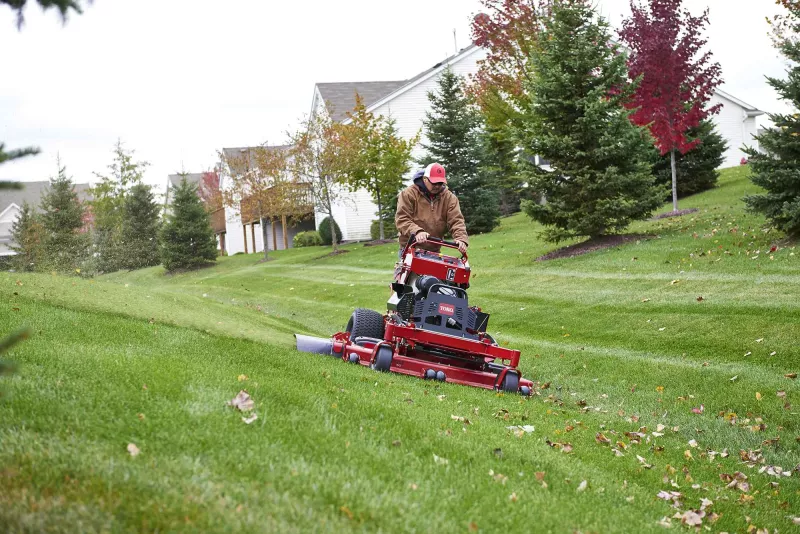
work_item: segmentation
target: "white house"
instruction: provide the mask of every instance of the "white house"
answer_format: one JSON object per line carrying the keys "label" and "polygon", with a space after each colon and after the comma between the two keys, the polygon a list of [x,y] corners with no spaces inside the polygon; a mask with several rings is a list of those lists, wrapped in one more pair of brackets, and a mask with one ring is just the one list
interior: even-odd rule
{"label": "white house", "polygon": [[[408,80],[361,82],[317,83],[314,89],[311,108],[312,117],[315,113],[330,113],[334,120],[347,122],[347,113],[355,107],[355,93],[361,95],[369,112],[394,119],[400,136],[409,140],[422,129],[426,111],[430,109],[427,93],[436,90],[439,77],[448,66],[455,74],[465,77],[477,73],[479,61],[486,57],[486,50],[472,44]],[[764,113],[756,108],[722,91],[717,91],[712,99],[711,105],[719,103],[723,105],[721,112],[713,118],[719,132],[728,142],[729,147],[725,155],[723,167],[738,165],[744,155],[741,149],[743,144],[756,144],[752,137],[756,132],[756,117]],[[334,218],[339,225],[345,240],[370,240],[370,224],[375,219],[377,209],[366,190],[346,194],[346,200],[334,208]],[[422,150],[419,144],[412,154],[414,158],[422,157]],[[325,216],[315,212],[316,224]]]}
{"label": "white house", "polygon": [[[280,250],[292,247],[293,238],[299,232],[313,230],[317,227],[310,206],[306,213],[299,214],[295,219],[283,217],[279,220],[267,220],[263,230],[258,215],[254,209],[247,209],[247,198],[243,198],[245,209],[236,209],[230,206],[224,207],[224,220],[226,231],[218,234],[218,243],[227,254],[263,252],[266,235],[267,250]],[[227,190],[231,185],[231,175],[237,176],[258,171],[256,156],[258,150],[288,150],[289,145],[266,147],[245,147],[223,148],[223,152],[227,165],[222,166],[220,189]]]}

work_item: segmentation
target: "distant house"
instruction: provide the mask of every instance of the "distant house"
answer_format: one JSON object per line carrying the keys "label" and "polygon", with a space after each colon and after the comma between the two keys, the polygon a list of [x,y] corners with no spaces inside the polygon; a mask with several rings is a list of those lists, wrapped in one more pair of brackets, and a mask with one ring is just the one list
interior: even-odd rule
{"label": "distant house", "polygon": [[[17,254],[10,248],[13,243],[11,236],[13,225],[17,219],[24,203],[27,203],[38,210],[42,195],[49,187],[50,181],[40,181],[38,182],[22,182],[23,189],[0,190],[0,257]],[[89,184],[74,184],[80,200],[84,201],[89,198]]]}
{"label": "distant house", "polygon": [[[468,77],[477,73],[480,60],[486,59],[486,50],[472,44],[408,80],[373,82],[317,83],[314,89],[311,110],[312,114],[328,112],[334,120],[348,122],[347,113],[354,108],[356,92],[363,97],[368,111],[394,119],[400,136],[409,140],[422,129],[426,112],[430,110],[430,103],[427,97],[428,92],[435,91],[441,74],[448,66],[455,74]],[[738,165],[744,154],[741,149],[744,144],[758,145],[752,138],[756,131],[756,117],[765,113],[723,91],[717,91],[712,98],[710,105],[723,104],[722,112],[712,118],[719,132],[727,140],[729,147],[724,156],[723,167]],[[376,217],[377,208],[366,191],[362,190],[348,195],[346,200],[334,208],[334,217],[338,223],[346,240],[370,240],[370,224]],[[416,159],[424,154],[419,144],[412,155]],[[325,215],[316,213],[317,223]]]}
{"label": "distant house", "polygon": [[[239,205],[234,207],[228,206],[224,208],[224,220],[226,231],[223,243],[227,254],[263,252],[266,234],[267,250],[281,250],[293,247],[293,238],[299,232],[315,230],[314,211],[310,200],[299,208],[298,213],[291,217],[263,213],[266,227],[262,230],[258,207],[246,194],[239,201]],[[242,176],[248,173],[258,172],[256,161],[256,151],[265,149],[284,151],[290,149],[289,144],[267,147],[244,147],[222,148],[230,175],[221,175],[221,189],[230,187],[232,177]]]}

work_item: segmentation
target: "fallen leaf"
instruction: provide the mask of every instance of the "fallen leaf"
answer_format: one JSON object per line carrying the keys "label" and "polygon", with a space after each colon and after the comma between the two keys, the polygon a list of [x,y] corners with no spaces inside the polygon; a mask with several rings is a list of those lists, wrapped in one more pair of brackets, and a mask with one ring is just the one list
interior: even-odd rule
{"label": "fallen leaf", "polygon": [[598,443],[605,444],[610,444],[611,442],[612,441],[603,434],[604,433],[598,432],[595,437],[595,438]]}
{"label": "fallen leaf", "polygon": [[681,282],[680,281],[679,279],[676,279],[671,281],[670,285],[675,285]]}
{"label": "fallen leaf", "polygon": [[764,338],[760,338],[755,340],[756,343],[760,343],[763,342]]}
{"label": "fallen leaf", "polygon": [[245,390],[241,390],[234,399],[228,402],[228,405],[232,406],[239,409],[241,411],[251,411],[254,407],[254,402],[250,396]]}
{"label": "fallen leaf", "polygon": [[460,422],[464,423],[465,425],[469,425],[471,424],[470,420],[466,418],[461,416],[451,415],[451,419]]}
{"label": "fallen leaf", "polygon": [[449,461],[445,458],[437,456],[439,455],[433,454],[433,458],[435,463],[439,465],[449,465]]}
{"label": "fallen leaf", "polygon": [[702,404],[698,407],[692,408],[692,413],[699,414],[703,414],[704,412],[704,405]]}
{"label": "fallen leaf", "polygon": [[696,300],[699,302],[703,302],[705,300],[703,296],[698,296]]}
{"label": "fallen leaf", "polygon": [[762,399],[762,396],[760,392],[756,392],[755,395],[756,400],[759,401]]}
{"label": "fallen leaf", "polygon": [[127,450],[132,457],[134,457],[140,454],[140,450],[135,444],[131,443],[130,442],[127,446]]}
{"label": "fallen leaf", "polygon": [[581,492],[585,491],[588,485],[588,482],[585,480],[583,480],[579,485],[577,489],[577,492]]}
{"label": "fallen leaf", "polygon": [[513,493],[509,496],[509,500],[512,502],[517,502],[518,498],[516,494],[517,493]]}
{"label": "fallen leaf", "polygon": [[638,461],[642,464],[645,469],[649,469],[653,467],[652,465],[648,463],[646,459],[638,455],[636,457]]}
{"label": "fallen leaf", "polygon": [[784,377],[792,379],[796,379],[798,375],[796,374],[798,373],[787,373],[789,374],[785,374]]}
{"label": "fallen leaf", "polygon": [[681,523],[690,526],[698,526],[702,524],[702,519],[705,515],[704,512],[698,513],[692,510],[687,510],[681,517]]}
{"label": "fallen leaf", "polygon": [[354,517],[353,513],[351,512],[347,506],[340,506],[340,511],[350,519],[352,520]]}
{"label": "fallen leaf", "polygon": [[446,395],[438,395],[437,398],[439,401],[443,401],[446,397]]}
{"label": "fallen leaf", "polygon": [[690,450],[685,450],[684,453],[685,458],[688,460],[693,460],[693,456]]}
{"label": "fallen leaf", "polygon": [[138,413],[137,416],[140,420],[144,420],[145,419],[145,415],[142,413]]}
{"label": "fallen leaf", "polygon": [[254,413],[248,417],[242,417],[242,421],[246,424],[250,424],[257,420],[258,418],[257,414]]}
{"label": "fallen leaf", "polygon": [[698,443],[693,439],[691,439],[688,443],[692,448],[696,448],[698,447]]}
{"label": "fallen leaf", "polygon": [[248,380],[248,376],[244,374],[240,374],[237,378],[239,382],[242,382]]}
{"label": "fallen leaf", "polygon": [[648,298],[644,298],[646,299],[642,299],[643,304],[645,302],[648,302],[652,299]]}
{"label": "fallen leaf", "polygon": [[778,353],[776,351],[772,351],[769,355],[770,356],[774,356]]}

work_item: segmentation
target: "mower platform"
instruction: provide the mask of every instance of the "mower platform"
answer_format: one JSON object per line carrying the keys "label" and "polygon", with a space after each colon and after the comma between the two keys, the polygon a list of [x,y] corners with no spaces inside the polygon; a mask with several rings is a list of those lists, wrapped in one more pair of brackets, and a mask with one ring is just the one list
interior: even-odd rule
{"label": "mower platform", "polygon": [[[297,335],[297,348],[302,351],[327,354],[380,371],[389,371],[428,379],[530,395],[533,382],[522,378],[518,366],[521,352],[499,346],[486,331],[489,315],[468,303],[467,290],[469,286],[470,269],[466,254],[458,258],[418,248],[417,243],[408,243],[396,270],[386,314],[363,308],[355,309],[344,331],[325,338]],[[432,244],[457,249],[456,243],[430,238]]]}

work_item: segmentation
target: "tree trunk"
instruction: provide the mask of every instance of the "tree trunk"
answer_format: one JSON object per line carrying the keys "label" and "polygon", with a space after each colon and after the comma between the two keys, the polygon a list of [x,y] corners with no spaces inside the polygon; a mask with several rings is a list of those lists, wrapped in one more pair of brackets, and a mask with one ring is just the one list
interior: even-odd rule
{"label": "tree trunk", "polygon": [[331,223],[330,224],[332,239],[332,243],[333,251],[335,254],[338,250],[338,236],[336,232],[336,226],[333,218],[330,214],[330,219]]}
{"label": "tree trunk", "polygon": [[[266,221],[262,209],[261,201],[259,201],[259,219],[260,221],[263,245],[264,261],[268,260],[268,245],[267,238]],[[255,252],[256,247],[254,238],[254,241],[253,247]]]}
{"label": "tree trunk", "polygon": [[281,221],[283,232],[283,238],[284,250],[288,249],[289,248],[288,243],[287,220],[286,215],[282,215],[281,217]]}
{"label": "tree trunk", "polygon": [[277,220],[273,219],[271,220],[272,234],[273,249],[274,251],[278,250],[277,239],[277,230],[276,221]]}
{"label": "tree trunk", "polygon": [[673,211],[678,212],[677,184],[677,178],[676,161],[675,148],[671,152],[671,161],[672,183]]}
{"label": "tree trunk", "polygon": [[382,204],[380,194],[378,194],[377,197],[378,212],[379,220],[379,240],[385,240],[384,225],[382,209]]}

